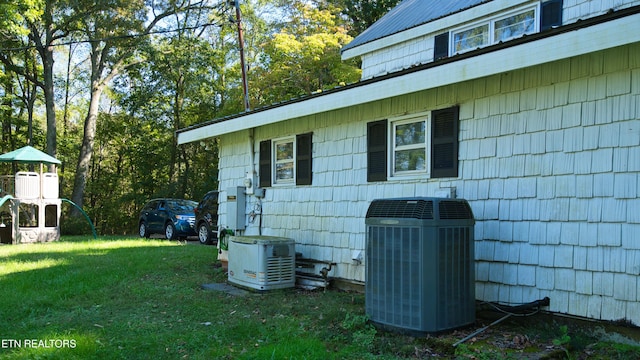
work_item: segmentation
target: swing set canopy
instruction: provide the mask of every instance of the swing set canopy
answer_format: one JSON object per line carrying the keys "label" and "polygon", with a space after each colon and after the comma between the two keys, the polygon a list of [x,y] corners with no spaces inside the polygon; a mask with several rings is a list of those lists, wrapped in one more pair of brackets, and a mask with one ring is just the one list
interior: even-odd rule
{"label": "swing set canopy", "polygon": [[61,161],[39,150],[27,145],[23,147],[13,151],[0,155],[0,162],[11,162],[28,163],[61,164]]}

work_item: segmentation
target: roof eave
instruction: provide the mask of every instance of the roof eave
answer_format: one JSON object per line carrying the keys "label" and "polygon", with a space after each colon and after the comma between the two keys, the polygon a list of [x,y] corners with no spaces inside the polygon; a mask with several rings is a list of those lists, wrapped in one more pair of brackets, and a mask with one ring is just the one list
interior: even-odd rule
{"label": "roof eave", "polygon": [[204,123],[177,131],[178,144],[182,144],[291,119],[348,107],[397,96],[537,65],[640,41],[640,32],[636,31],[640,18],[640,5],[580,22],[493,46],[362,82],[337,89],[227,118]]}

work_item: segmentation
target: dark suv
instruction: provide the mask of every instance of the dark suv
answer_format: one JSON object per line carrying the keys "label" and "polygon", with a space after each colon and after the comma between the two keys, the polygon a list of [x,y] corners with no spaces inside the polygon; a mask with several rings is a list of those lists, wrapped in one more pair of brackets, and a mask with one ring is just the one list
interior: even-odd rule
{"label": "dark suv", "polygon": [[194,208],[198,205],[195,201],[179,199],[162,198],[149,201],[143,208],[139,217],[139,235],[146,238],[155,233],[164,234],[167,239],[186,239],[187,236],[196,236]]}
{"label": "dark suv", "polygon": [[201,244],[210,245],[217,241],[218,233],[217,227],[218,217],[218,191],[209,191],[198,204],[195,210],[197,235]]}

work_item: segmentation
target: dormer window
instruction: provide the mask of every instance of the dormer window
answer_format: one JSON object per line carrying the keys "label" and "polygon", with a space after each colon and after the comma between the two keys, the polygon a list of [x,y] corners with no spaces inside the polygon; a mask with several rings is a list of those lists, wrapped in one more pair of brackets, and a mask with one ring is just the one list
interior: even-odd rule
{"label": "dormer window", "polygon": [[468,29],[466,29],[453,33],[453,53],[459,53],[489,45],[489,24],[485,24]]}
{"label": "dormer window", "polygon": [[527,11],[498,20],[494,22],[494,39],[496,42],[501,41],[505,41],[522,36],[526,34],[535,33],[536,29],[535,9],[532,9]]}
{"label": "dormer window", "polygon": [[511,12],[506,15],[502,14],[475,24],[461,28],[455,29],[451,31],[450,55],[454,55],[497,43],[502,41],[506,41],[539,31],[539,21],[538,17],[539,11],[537,3],[536,5],[517,9]]}

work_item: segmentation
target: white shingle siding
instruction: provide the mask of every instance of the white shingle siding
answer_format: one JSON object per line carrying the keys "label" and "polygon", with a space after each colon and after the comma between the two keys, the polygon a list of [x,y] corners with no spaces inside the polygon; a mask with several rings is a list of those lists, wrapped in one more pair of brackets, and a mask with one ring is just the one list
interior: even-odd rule
{"label": "white shingle siding", "polygon": [[[372,199],[407,196],[433,196],[442,188],[455,187],[458,196],[468,199],[475,215],[477,298],[488,301],[527,302],[546,296],[551,298],[550,310],[601,319],[614,320],[625,318],[640,325],[638,308],[640,279],[640,109],[640,46],[635,44],[447,87],[444,91],[436,89],[337,111],[305,117],[255,129],[255,160],[257,165],[259,141],[313,131],[313,186],[268,187],[263,202],[262,234],[292,237],[305,257],[338,262],[331,276],[364,282],[364,265],[351,261],[353,250],[365,251],[365,213]],[[460,177],[455,179],[420,179],[366,183],[366,123],[407,113],[417,113],[450,106],[460,104]],[[221,136],[220,167],[221,190],[242,184],[249,162],[248,130]],[[247,232],[257,233],[257,223],[249,224]],[[226,209],[223,201],[220,223],[224,225]],[[601,66],[613,58],[616,65]]]}

